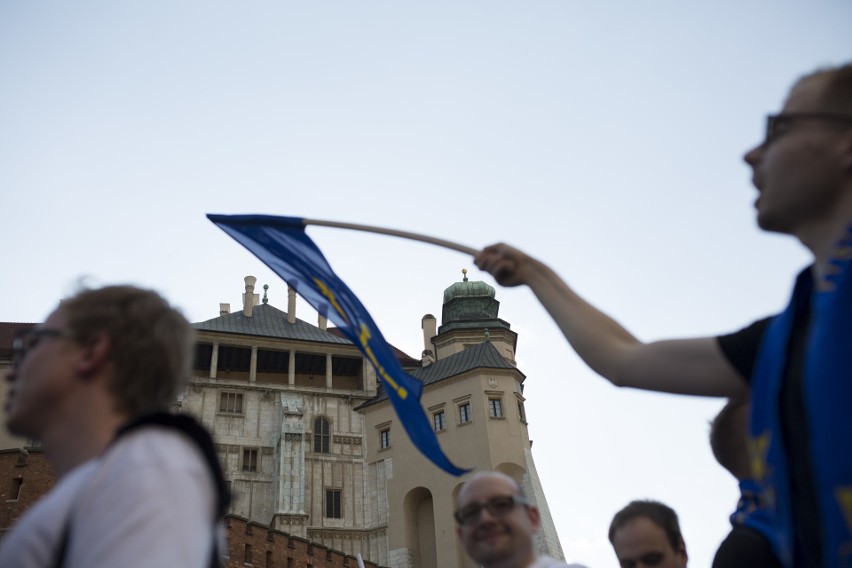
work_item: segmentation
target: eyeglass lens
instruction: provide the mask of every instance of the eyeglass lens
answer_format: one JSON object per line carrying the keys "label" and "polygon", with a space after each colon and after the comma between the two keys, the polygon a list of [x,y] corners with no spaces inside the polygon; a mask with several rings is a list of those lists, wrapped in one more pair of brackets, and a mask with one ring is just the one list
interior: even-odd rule
{"label": "eyeglass lens", "polygon": [[480,516],[483,509],[487,510],[491,516],[497,517],[501,517],[507,514],[514,508],[516,504],[526,504],[521,498],[514,496],[502,496],[495,497],[483,504],[476,503],[468,505],[456,512],[456,517],[460,524],[466,525],[475,522]]}
{"label": "eyeglass lens", "polygon": [[20,363],[26,355],[28,351],[32,349],[45,337],[58,337],[62,335],[62,331],[57,329],[43,328],[36,328],[19,332],[13,340],[12,344],[13,356],[13,363],[16,364]]}

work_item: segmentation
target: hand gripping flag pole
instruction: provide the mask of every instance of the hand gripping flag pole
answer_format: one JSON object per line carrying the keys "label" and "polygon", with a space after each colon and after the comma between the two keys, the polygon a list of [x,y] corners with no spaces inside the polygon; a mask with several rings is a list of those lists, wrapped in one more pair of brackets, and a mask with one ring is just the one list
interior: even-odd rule
{"label": "hand gripping flag pole", "polygon": [[357,346],[374,367],[401,422],[411,441],[426,458],[448,473],[458,476],[470,471],[455,466],[443,453],[427,416],[420,404],[422,383],[404,371],[366,309],[348,287],[334,272],[315,243],[306,235],[304,227],[309,224],[360,230],[418,240],[474,255],[478,253],[475,249],[447,241],[413,233],[367,226],[299,218],[262,215],[222,215],[208,214],[209,219],[256,256],[293,288],[322,315],[333,321],[344,335]]}

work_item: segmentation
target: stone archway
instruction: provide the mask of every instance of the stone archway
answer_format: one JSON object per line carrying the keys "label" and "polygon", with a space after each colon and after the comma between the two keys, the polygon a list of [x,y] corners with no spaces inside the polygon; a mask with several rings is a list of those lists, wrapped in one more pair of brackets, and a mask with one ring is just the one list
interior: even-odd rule
{"label": "stone archway", "polygon": [[433,498],[431,492],[427,489],[420,486],[411,490],[406,496],[403,503],[405,523],[405,540],[411,562],[411,568],[431,568],[437,566],[437,554],[435,524]]}

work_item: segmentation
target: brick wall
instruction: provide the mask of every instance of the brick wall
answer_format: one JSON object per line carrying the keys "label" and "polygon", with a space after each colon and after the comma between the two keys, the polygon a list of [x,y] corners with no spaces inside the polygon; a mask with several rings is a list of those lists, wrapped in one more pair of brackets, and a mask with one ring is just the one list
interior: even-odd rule
{"label": "brick wall", "polygon": [[[226,515],[228,535],[229,554],[225,562],[225,568],[244,568],[248,566],[260,568],[358,568],[356,558],[311,542],[303,538],[291,536],[285,533],[234,515]],[[380,568],[375,563],[364,560],[365,568]]]}
{"label": "brick wall", "polygon": [[0,450],[0,534],[9,529],[31,504],[53,487],[56,478],[53,470],[40,449],[31,449],[16,448]]}

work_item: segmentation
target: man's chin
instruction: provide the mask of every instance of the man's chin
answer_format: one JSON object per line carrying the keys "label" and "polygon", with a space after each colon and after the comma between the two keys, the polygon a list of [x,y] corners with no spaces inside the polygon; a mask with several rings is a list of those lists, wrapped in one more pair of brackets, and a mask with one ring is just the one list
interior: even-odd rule
{"label": "man's chin", "polygon": [[758,211],[757,222],[758,227],[764,231],[768,232],[785,234],[789,234],[790,230],[782,223],[771,215]]}
{"label": "man's chin", "polygon": [[493,534],[478,538],[476,542],[476,546],[479,552],[477,559],[483,563],[504,559],[512,554],[511,547],[505,545],[504,541],[508,540],[506,533],[500,533],[498,534]]}

